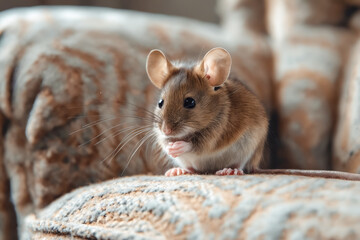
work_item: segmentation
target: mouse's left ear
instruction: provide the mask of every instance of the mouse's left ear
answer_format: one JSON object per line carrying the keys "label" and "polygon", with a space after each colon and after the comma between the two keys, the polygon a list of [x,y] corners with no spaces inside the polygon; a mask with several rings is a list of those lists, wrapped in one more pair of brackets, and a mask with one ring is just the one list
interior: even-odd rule
{"label": "mouse's left ear", "polygon": [[153,84],[158,88],[161,89],[165,84],[168,79],[169,76],[174,69],[174,66],[167,59],[163,52],[157,49],[154,49],[148,54],[146,62],[146,69],[148,76]]}
{"label": "mouse's left ear", "polygon": [[228,51],[223,48],[217,47],[219,48],[214,48],[207,52],[203,59],[197,67],[196,70],[200,75],[204,76],[209,82],[211,86],[218,86],[225,82],[229,76],[232,62],[231,57]]}

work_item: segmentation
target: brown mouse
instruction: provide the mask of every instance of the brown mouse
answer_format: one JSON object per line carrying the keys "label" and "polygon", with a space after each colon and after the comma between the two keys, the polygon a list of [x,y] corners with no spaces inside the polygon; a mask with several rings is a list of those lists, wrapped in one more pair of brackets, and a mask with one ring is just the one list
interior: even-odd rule
{"label": "brown mouse", "polygon": [[154,111],[154,128],[157,138],[157,142],[167,154],[175,167],[167,171],[164,175],[171,176],[190,174],[243,175],[244,171],[249,173],[284,174],[341,178],[355,180],[360,179],[360,175],[326,171],[286,170],[260,170],[259,166],[262,159],[268,131],[268,125],[269,121],[264,107],[256,95],[249,90],[241,81],[236,78],[229,76],[232,62],[230,54],[224,48],[212,48],[199,63],[174,62],[170,62],[160,50],[152,50],[147,57],[146,68],[148,76],[152,83],[161,90],[159,101]]}
{"label": "brown mouse", "polygon": [[175,65],[170,62],[160,50],[154,50],[149,53],[147,60],[147,72],[150,79],[155,86],[161,90],[160,100],[154,114],[159,118],[155,125],[158,142],[171,158],[175,165],[180,167],[168,171],[166,175],[176,175],[188,173],[242,174],[242,170],[251,170],[257,168],[261,160],[268,128],[268,120],[266,112],[263,106],[256,96],[247,89],[239,80],[229,77],[231,66],[231,56],[224,48],[214,48],[208,52],[200,63],[192,64],[181,62]]}

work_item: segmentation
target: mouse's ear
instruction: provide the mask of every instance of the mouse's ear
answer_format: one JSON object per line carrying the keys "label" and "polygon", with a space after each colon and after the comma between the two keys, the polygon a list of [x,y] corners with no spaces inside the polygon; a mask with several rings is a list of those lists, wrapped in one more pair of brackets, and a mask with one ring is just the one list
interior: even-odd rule
{"label": "mouse's ear", "polygon": [[197,71],[208,80],[211,86],[218,86],[225,82],[229,75],[232,61],[229,52],[223,48],[217,47],[219,48],[214,48],[207,52],[203,59],[197,67]]}
{"label": "mouse's ear", "polygon": [[173,70],[174,68],[172,64],[168,61],[163,52],[157,49],[154,49],[148,54],[146,64],[146,68],[147,74],[152,83],[158,88],[160,89],[164,86],[166,81],[167,81],[169,75]]}

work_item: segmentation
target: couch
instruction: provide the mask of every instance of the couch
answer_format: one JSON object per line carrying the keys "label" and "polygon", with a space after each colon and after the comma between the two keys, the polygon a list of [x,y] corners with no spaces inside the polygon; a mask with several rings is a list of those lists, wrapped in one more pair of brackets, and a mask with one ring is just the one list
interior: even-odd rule
{"label": "couch", "polygon": [[[271,119],[269,142],[271,157],[263,167],[269,168],[326,169],[360,173],[360,124],[358,32],[360,28],[360,13],[355,11],[359,1],[237,0],[218,1],[217,10],[221,18],[221,24],[217,25],[184,18],[102,8],[78,7],[38,7],[10,10],[0,13],[0,222],[0,239],[220,239],[356,239],[360,237],[359,182],[342,180],[280,175],[254,175],[219,177],[208,175],[183,176],[168,178],[162,176],[170,164],[150,149],[147,144],[140,146],[142,132],[129,139],[128,131],[136,131],[157,99],[157,92],[145,74],[145,57],[151,49],[160,48],[172,59],[198,59],[212,47],[221,46],[229,50],[233,60],[232,70],[262,101]],[[117,153],[119,143],[127,143]]]}

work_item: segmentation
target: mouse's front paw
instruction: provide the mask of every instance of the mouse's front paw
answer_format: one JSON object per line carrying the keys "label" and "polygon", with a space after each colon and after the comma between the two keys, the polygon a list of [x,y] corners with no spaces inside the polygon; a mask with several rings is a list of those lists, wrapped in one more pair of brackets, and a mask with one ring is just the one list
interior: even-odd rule
{"label": "mouse's front paw", "polygon": [[220,170],[215,173],[217,175],[223,176],[224,175],[244,175],[244,172],[240,169],[225,168],[221,170]]}
{"label": "mouse's front paw", "polygon": [[165,176],[177,176],[189,174],[193,174],[194,173],[190,171],[182,168],[173,168],[169,169],[167,172],[166,170]]}
{"label": "mouse's front paw", "polygon": [[167,148],[168,152],[169,155],[175,158],[185,153],[190,151],[192,147],[191,143],[183,141],[175,141],[177,142],[173,142],[169,143]]}

